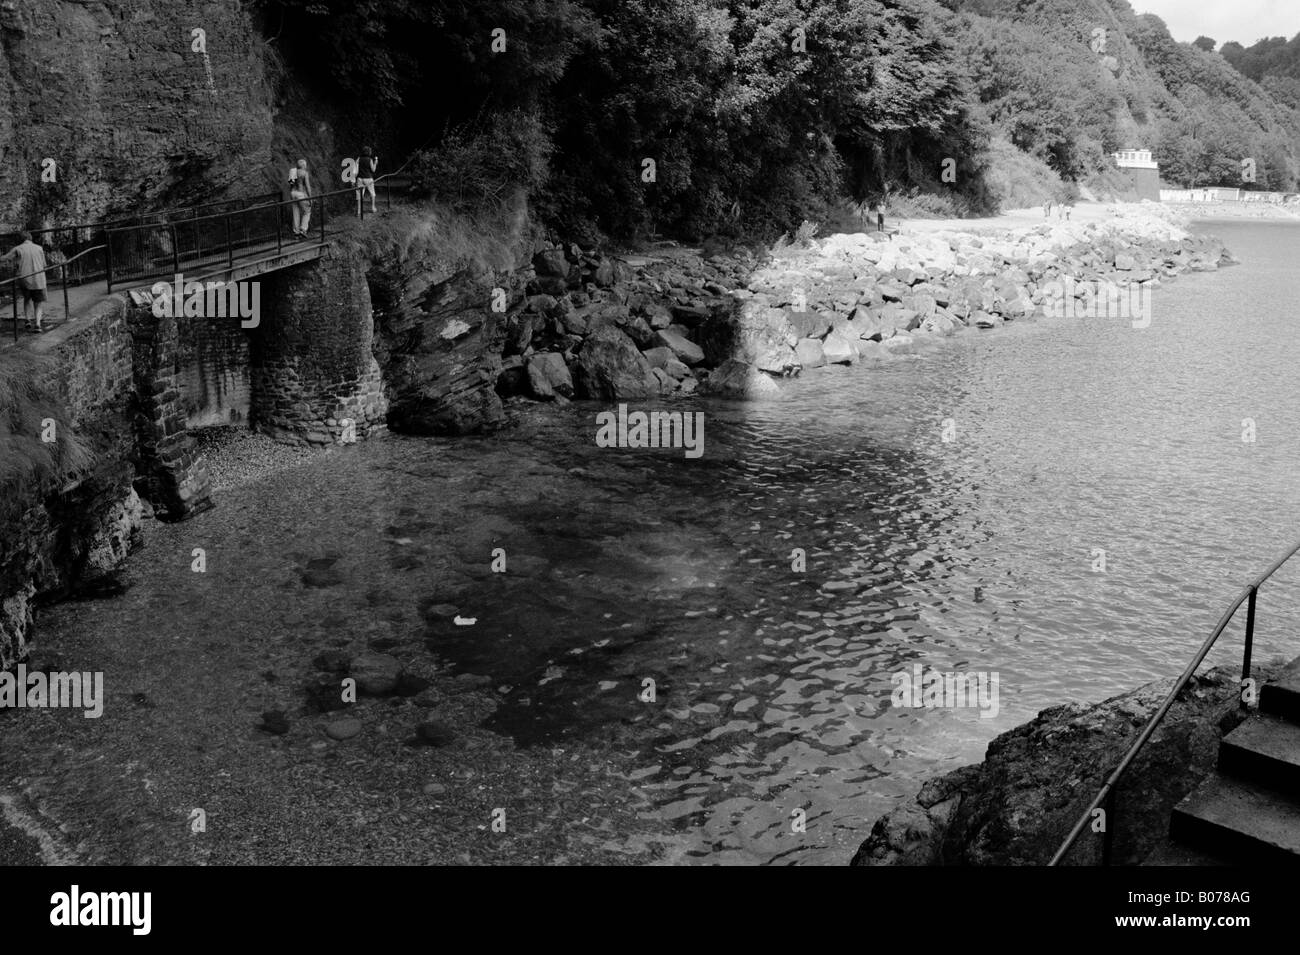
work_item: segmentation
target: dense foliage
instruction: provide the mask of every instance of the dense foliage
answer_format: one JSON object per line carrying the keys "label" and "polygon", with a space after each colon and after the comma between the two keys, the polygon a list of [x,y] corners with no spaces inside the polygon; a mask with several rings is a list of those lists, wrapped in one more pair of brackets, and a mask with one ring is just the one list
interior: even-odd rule
{"label": "dense foliage", "polygon": [[347,101],[367,137],[388,135],[387,155],[427,146],[410,168],[426,192],[457,208],[497,202],[522,189],[546,220],[577,240],[652,234],[767,234],[789,230],[848,201],[908,196],[913,206],[958,215],[1028,197],[1072,194],[1073,184],[1114,185],[1112,151],[1139,146],[1156,150],[1167,180],[1184,185],[1239,182],[1242,158],[1256,159],[1259,188],[1294,189],[1300,128],[1295,112],[1213,50],[1213,40],[1177,44],[1159,19],[1135,14],[1122,0],[777,0],[259,0],[266,27],[295,70],[331,99]]}

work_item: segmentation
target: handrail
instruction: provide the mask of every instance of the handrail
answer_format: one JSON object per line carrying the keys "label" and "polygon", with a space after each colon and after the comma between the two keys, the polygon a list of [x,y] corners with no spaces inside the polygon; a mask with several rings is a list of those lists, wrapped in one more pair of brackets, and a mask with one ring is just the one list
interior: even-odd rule
{"label": "handrail", "polygon": [[1096,810],[1106,804],[1102,848],[1102,864],[1108,866],[1113,838],[1115,812],[1114,795],[1115,787],[1171,708],[1176,698],[1194,674],[1243,602],[1248,602],[1246,628],[1244,641],[1242,679],[1243,685],[1250,677],[1250,667],[1253,639],[1256,598],[1259,587],[1300,550],[1299,541],[1245,587],[1221,617],[1213,632],[1204,642],[1191,662],[1183,672],[1161,705],[1107,779],[1095,798],[1085,810],[1049,862],[1048,866],[1056,866],[1073,846]]}
{"label": "handrail", "polygon": [[[181,207],[112,220],[56,226],[44,229],[30,230],[32,235],[55,236],[60,233],[72,234],[75,244],[77,232],[84,229],[93,231],[86,238],[94,240],[93,230],[101,230],[106,243],[84,249],[60,262],[48,265],[42,270],[0,281],[0,288],[17,280],[61,268],[65,315],[68,311],[67,277],[69,265],[90,253],[103,250],[106,254],[105,273],[107,290],[111,291],[113,284],[113,237],[149,229],[166,229],[170,232],[174,272],[179,270],[179,254],[176,244],[176,226],[192,226],[218,219],[225,219],[225,249],[228,268],[233,268],[235,243],[231,236],[231,219],[270,209],[277,209],[305,201],[311,203],[320,202],[320,240],[324,243],[327,209],[324,200],[339,195],[356,194],[358,202],[358,217],[364,220],[364,203],[361,188],[355,182],[343,188],[299,199],[291,198],[243,206],[222,212],[173,219],[171,214],[199,210],[224,203],[256,202],[271,193],[213,201],[193,207]],[[418,150],[396,169],[374,178],[375,185],[398,177],[418,157]],[[282,233],[283,217],[277,216],[275,239],[278,249],[283,247]],[[13,298],[14,314],[14,341],[18,340],[17,313],[17,291],[15,287]],[[390,209],[392,201],[392,187],[390,183],[386,198]],[[143,222],[147,217],[161,221]],[[248,244],[246,232],[243,244]]]}
{"label": "handrail", "polygon": [[[304,201],[313,201],[339,195],[354,193],[362,187],[356,186],[348,186],[325,193],[317,193],[302,199],[285,199],[268,202],[255,206],[249,206],[229,212],[208,214],[204,216],[187,218],[182,220],[186,225],[216,219],[224,219],[230,217],[298,203]],[[142,223],[108,230],[114,232],[121,233],[145,229],[157,228],[170,223]],[[385,179],[398,175],[400,169],[375,179],[376,184]]]}
{"label": "handrail", "polygon": [[215,200],[191,206],[181,206],[129,216],[124,216],[113,219],[98,220],[29,230],[33,235],[72,231],[80,229],[107,228],[149,217],[164,216],[196,209],[202,209],[223,203],[243,201],[249,199],[258,199],[278,193],[269,191],[250,197],[238,197]]}
{"label": "handrail", "polygon": [[[69,312],[67,284],[67,267],[73,262],[85,255],[108,248],[105,244],[84,250],[60,263],[47,264],[45,268],[22,275],[17,275],[4,280],[0,280],[0,287],[16,283],[21,279],[44,273],[56,268],[62,269],[62,287],[64,302],[65,319],[70,317]],[[15,284],[12,298],[13,308],[13,337],[15,344],[19,339],[18,330],[17,289]]]}

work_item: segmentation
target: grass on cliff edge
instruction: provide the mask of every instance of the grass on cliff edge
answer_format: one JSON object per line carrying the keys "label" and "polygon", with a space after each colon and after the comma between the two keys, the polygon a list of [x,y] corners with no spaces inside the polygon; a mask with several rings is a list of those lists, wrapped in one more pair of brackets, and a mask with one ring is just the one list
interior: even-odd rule
{"label": "grass on cliff edge", "polygon": [[[33,497],[45,494],[74,474],[88,468],[96,458],[92,449],[72,431],[65,408],[51,386],[51,358],[9,352],[0,355],[0,518],[31,503]],[[47,422],[53,423],[51,442],[41,440]]]}
{"label": "grass on cliff edge", "polygon": [[413,254],[434,250],[438,267],[451,271],[466,268],[473,270],[509,271],[524,266],[532,259],[532,241],[539,232],[531,217],[526,197],[520,191],[505,200],[472,212],[455,210],[430,200],[401,203],[388,213],[350,230],[357,247],[403,262]]}

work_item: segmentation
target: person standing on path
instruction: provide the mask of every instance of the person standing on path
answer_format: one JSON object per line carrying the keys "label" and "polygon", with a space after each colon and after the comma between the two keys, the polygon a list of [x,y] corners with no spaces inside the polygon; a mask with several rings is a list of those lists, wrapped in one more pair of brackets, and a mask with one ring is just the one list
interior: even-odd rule
{"label": "person standing on path", "polygon": [[8,257],[16,259],[17,267],[18,287],[22,294],[24,302],[25,327],[30,329],[34,326],[28,313],[34,313],[34,325],[36,332],[43,332],[43,304],[46,299],[46,291],[47,285],[45,271],[47,264],[43,249],[33,241],[31,232],[24,230],[21,234],[22,242],[8,253]]}
{"label": "person standing on path", "polygon": [[376,202],[375,181],[378,161],[377,156],[372,155],[371,147],[365,146],[358,161],[357,178],[357,200],[358,216],[361,212],[363,199],[365,192],[369,193],[372,214],[376,212]]}
{"label": "person standing on path", "polygon": [[290,172],[290,198],[297,201],[292,204],[293,224],[293,232],[296,237],[307,238],[311,214],[311,181],[306,158],[301,158]]}

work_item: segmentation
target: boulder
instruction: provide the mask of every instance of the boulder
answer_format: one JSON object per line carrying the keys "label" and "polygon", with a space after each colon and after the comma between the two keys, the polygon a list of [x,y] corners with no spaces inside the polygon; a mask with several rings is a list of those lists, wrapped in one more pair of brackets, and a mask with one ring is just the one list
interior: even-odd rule
{"label": "boulder", "polygon": [[656,396],[659,392],[659,380],[653,375],[651,366],[630,338],[616,326],[608,325],[598,329],[586,339],[578,356],[574,377],[577,391],[584,397],[603,400],[616,400]]}
{"label": "boulder", "polygon": [[671,314],[674,322],[693,329],[708,320],[711,316],[709,309],[700,306],[674,305],[671,309]]}
{"label": "boulder", "polygon": [[852,314],[848,327],[857,330],[859,339],[879,341],[892,336],[895,331],[893,316],[897,313],[897,306],[887,306],[883,307],[859,305]]}
{"label": "boulder", "polygon": [[786,311],[786,319],[797,337],[803,339],[820,339],[828,333],[831,327],[830,317],[821,313]]}
{"label": "boulder", "polygon": [[656,330],[666,328],[672,323],[672,314],[668,308],[659,304],[652,304],[646,307],[645,311],[648,322],[651,328]]}
{"label": "boulder", "polygon": [[799,341],[795,348],[795,361],[804,368],[813,368],[820,367],[826,364],[826,360],[821,340],[804,338]]}
{"label": "boulder", "polygon": [[614,262],[606,258],[602,258],[595,267],[592,272],[592,280],[598,287],[609,287],[614,284],[616,277],[616,272]]}
{"label": "boulder", "polygon": [[532,263],[535,273],[539,279],[550,278],[566,279],[569,273],[569,264],[562,250],[557,248],[539,251],[533,256]]}
{"label": "boulder", "polygon": [[944,312],[940,311],[929,316],[923,320],[919,330],[928,333],[943,336],[953,335],[959,324]]}
{"label": "boulder", "polygon": [[913,350],[914,340],[910,335],[902,334],[898,334],[888,339],[881,343],[885,351],[891,354],[896,354],[909,353]]}
{"label": "boulder", "polygon": [[826,362],[832,364],[851,364],[858,358],[858,352],[854,341],[845,334],[835,330],[821,343],[824,357]]}
{"label": "boulder", "polygon": [[780,396],[780,388],[771,378],[750,364],[734,360],[728,360],[712,371],[699,390],[703,393],[726,398],[752,401],[773,399]]}
{"label": "boulder", "polygon": [[793,345],[797,338],[784,310],[772,307],[767,295],[757,295],[747,298],[733,297],[730,311],[716,314],[696,332],[696,339],[704,350],[707,362],[716,365],[732,359],[755,365],[760,370],[781,374],[794,365]]}
{"label": "boulder", "polygon": [[[507,325],[506,337],[503,355],[520,355],[528,348],[538,325],[543,320],[541,315],[527,310],[513,315]],[[550,296],[538,296],[548,298]]]}
{"label": "boulder", "polygon": [[646,350],[642,353],[652,368],[666,368],[670,361],[676,361],[675,356],[672,350],[664,345]]}
{"label": "boulder", "polygon": [[562,355],[554,352],[533,354],[527,362],[527,374],[530,391],[534,397],[545,400],[552,399],[558,394],[566,398],[571,398],[574,392],[572,379]]}
{"label": "boulder", "polygon": [[658,330],[654,333],[656,341],[662,346],[670,349],[679,360],[690,366],[698,365],[703,362],[705,357],[702,349],[697,345],[672,328]]}
{"label": "boulder", "polygon": [[690,370],[686,365],[675,358],[671,358],[661,369],[666,372],[675,380],[680,381],[690,376]]}
{"label": "boulder", "polygon": [[560,321],[562,330],[568,334],[581,336],[586,334],[589,330],[589,317],[591,313],[589,309],[584,308],[571,311],[563,315]]}
{"label": "boulder", "polygon": [[664,369],[658,368],[653,368],[652,374],[656,380],[660,394],[670,394],[676,390],[677,384],[676,380]]}
{"label": "boulder", "polygon": [[626,319],[622,326],[623,330],[634,342],[639,348],[646,349],[654,346],[657,340],[656,335],[644,319],[638,316],[634,316]]}

